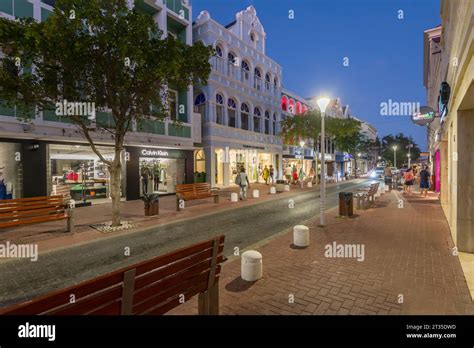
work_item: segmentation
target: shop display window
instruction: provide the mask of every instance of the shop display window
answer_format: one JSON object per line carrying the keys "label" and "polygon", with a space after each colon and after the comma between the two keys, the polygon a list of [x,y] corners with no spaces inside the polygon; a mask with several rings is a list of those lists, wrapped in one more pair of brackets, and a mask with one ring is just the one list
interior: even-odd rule
{"label": "shop display window", "polygon": [[170,194],[175,193],[175,186],[178,184],[184,184],[185,163],[184,159],[153,158],[139,157],[140,183],[140,195],[154,193]]}
{"label": "shop display window", "polygon": [[0,142],[0,200],[22,198],[22,180],[23,176],[22,174],[23,168],[21,158],[21,145],[16,143]]}

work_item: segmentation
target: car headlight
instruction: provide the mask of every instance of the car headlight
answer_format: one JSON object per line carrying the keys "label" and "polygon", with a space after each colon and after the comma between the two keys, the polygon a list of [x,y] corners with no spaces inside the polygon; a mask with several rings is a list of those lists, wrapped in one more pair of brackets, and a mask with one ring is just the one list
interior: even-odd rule
{"label": "car headlight", "polygon": [[371,179],[372,178],[375,178],[377,176],[376,172],[372,171],[370,174]]}

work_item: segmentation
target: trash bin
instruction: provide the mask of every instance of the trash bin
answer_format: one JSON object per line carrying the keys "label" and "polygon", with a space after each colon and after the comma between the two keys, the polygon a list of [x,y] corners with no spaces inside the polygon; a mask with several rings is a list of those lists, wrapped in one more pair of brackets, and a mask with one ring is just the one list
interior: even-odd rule
{"label": "trash bin", "polygon": [[353,216],[353,193],[351,192],[340,192],[339,195],[339,215],[342,216],[349,217]]}

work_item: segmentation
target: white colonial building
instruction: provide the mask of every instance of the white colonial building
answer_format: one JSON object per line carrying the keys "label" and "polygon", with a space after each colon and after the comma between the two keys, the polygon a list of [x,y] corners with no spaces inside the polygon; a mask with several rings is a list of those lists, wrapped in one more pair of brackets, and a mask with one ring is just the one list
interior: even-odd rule
{"label": "white colonial building", "polygon": [[251,182],[260,180],[259,173],[263,167],[272,165],[275,169],[275,177],[281,175],[282,155],[282,141],[278,135],[280,116],[281,81],[282,67],[265,54],[266,33],[256,14],[255,8],[251,6],[237,14],[233,22],[225,26],[213,20],[207,11],[201,12],[193,26],[193,36],[194,42],[200,41],[215,48],[215,56],[211,58],[212,70],[207,86],[195,86],[194,95],[195,111],[201,114],[203,125],[202,138],[206,161],[207,181],[214,185],[226,186],[233,183],[236,173],[241,167],[245,168]]}

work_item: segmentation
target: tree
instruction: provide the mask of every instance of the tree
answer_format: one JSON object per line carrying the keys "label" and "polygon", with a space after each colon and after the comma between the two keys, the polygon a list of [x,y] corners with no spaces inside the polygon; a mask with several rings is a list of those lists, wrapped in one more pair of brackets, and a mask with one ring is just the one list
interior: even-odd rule
{"label": "tree", "polygon": [[[126,0],[57,0],[53,14],[44,22],[39,23],[31,19],[16,22],[0,18],[0,44],[5,55],[0,72],[0,100],[10,106],[14,105],[25,110],[35,106],[40,110],[50,110],[64,101],[91,103],[98,110],[110,112],[111,123],[98,119],[92,120],[76,112],[65,116],[77,126],[78,130],[88,141],[92,149],[107,166],[110,172],[113,216],[112,223],[114,227],[120,225],[120,190],[122,162],[121,158],[125,137],[135,123],[147,119],[163,120],[171,115],[169,111],[167,85],[186,90],[193,83],[205,84],[211,70],[209,62],[212,50],[200,43],[190,46],[172,37],[164,38],[152,17],[135,8],[129,9]],[[94,140],[97,134],[109,134],[114,141],[115,153],[114,159],[105,159]]]}
{"label": "tree", "polygon": [[[411,160],[414,161],[418,159],[421,151],[416,143],[414,142],[412,137],[406,137],[402,132],[397,135],[390,134],[382,138],[382,156],[385,161],[389,162],[393,162],[394,158],[394,152],[393,147],[397,146],[396,154],[397,160],[397,165],[403,164],[408,162],[408,153],[410,153]],[[410,143],[412,146],[409,152],[409,147]]]}
{"label": "tree", "polygon": [[371,146],[371,142],[365,136],[360,133],[361,129],[361,124],[358,120],[352,119],[346,119],[332,118],[327,127],[328,129],[328,134],[332,135],[334,144],[339,151],[346,152],[353,157],[355,164],[355,175],[357,178],[357,153],[366,153]]}
{"label": "tree", "polygon": [[281,130],[280,134],[286,143],[292,145],[297,145],[302,140],[310,140],[314,151],[316,168],[318,168],[317,147],[320,138],[321,126],[321,113],[317,110],[311,110],[301,115],[284,118],[281,122]]}

